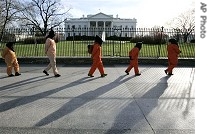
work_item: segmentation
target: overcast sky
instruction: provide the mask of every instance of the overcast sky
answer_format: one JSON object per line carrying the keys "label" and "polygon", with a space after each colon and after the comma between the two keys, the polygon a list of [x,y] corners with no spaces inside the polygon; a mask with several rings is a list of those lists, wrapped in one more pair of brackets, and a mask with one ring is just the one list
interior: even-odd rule
{"label": "overcast sky", "polygon": [[93,15],[98,13],[101,12],[108,15],[113,15],[115,18],[117,14],[119,18],[131,18],[129,19],[136,18],[137,20],[137,27],[152,27],[156,25],[157,26],[165,26],[167,22],[168,22],[179,15],[180,14],[190,9],[195,8],[195,0],[61,0],[61,1],[65,6],[65,8],[69,8],[69,7],[73,8],[68,12],[75,18],[79,18],[83,16],[87,17],[87,15],[91,14]]}

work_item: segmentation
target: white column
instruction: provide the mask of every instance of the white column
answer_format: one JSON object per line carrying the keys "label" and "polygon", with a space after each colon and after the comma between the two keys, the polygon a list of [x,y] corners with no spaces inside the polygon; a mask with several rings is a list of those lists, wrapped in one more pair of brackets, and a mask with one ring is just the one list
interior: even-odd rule
{"label": "white column", "polygon": [[104,30],[105,32],[106,25],[105,24],[105,20],[104,22]]}

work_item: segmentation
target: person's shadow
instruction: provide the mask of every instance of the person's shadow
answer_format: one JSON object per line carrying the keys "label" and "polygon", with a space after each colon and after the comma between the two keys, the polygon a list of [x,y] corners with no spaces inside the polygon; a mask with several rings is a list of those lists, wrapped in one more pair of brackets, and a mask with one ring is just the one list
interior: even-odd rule
{"label": "person's shadow", "polygon": [[[160,96],[164,93],[165,89],[167,89],[168,85],[167,80],[168,80],[170,76],[166,76],[162,78],[161,78],[159,82],[152,88],[143,95],[140,99],[153,98],[152,105],[150,104],[148,108],[147,106],[147,111],[145,111],[143,112],[142,106],[141,106],[137,103],[135,99],[124,108],[116,117],[114,122],[112,126],[109,130],[107,130],[106,134],[121,134],[126,133],[132,131],[132,128],[138,123],[146,117],[158,104],[158,100]],[[133,106],[135,106],[138,105],[138,109],[140,110],[134,112],[130,112],[128,111],[132,111]],[[139,90],[141,90],[140,88]]]}
{"label": "person's shadow", "polygon": [[[28,96],[21,97],[10,101],[5,102],[0,104],[0,112],[3,112],[19,106],[21,106],[35,101],[41,99],[58,92],[66,89],[72,87],[88,82],[89,82],[98,78],[99,77],[92,78],[94,79],[89,79],[87,76],[86,78],[82,78],[65,85],[64,86],[53,89],[47,91],[32,95]],[[40,80],[44,80],[49,78],[51,77],[47,77],[42,79]],[[2,88],[4,89],[7,87]],[[13,85],[14,86],[17,84]]]}
{"label": "person's shadow", "polygon": [[[82,106],[91,101],[95,99],[101,95],[115,88],[132,78],[134,77],[130,77],[123,79],[126,75],[122,75],[124,76],[121,76],[112,82],[106,85],[100,87],[92,91],[87,92],[76,97],[75,97],[71,100],[63,105],[61,108],[47,116],[41,120],[37,123],[35,124],[36,128],[38,126],[43,126],[48,124],[63,117],[64,116],[72,112]],[[78,102],[78,98],[83,98],[81,99]]]}

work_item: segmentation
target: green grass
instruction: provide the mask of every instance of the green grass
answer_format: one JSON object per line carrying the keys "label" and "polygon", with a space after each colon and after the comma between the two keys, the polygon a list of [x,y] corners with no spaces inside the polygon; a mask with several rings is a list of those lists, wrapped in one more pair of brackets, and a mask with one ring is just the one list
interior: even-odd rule
{"label": "green grass", "polygon": [[[87,46],[88,44],[92,44],[92,42],[84,41],[62,41],[57,43],[57,56],[66,57],[88,57],[90,56],[87,51]],[[106,41],[102,46],[102,51],[103,57],[118,56],[123,57],[127,57],[130,50],[134,47],[134,43],[127,42],[111,41]],[[36,44],[38,45],[32,44],[20,44],[16,43],[15,47],[16,53],[18,57],[30,57],[45,56],[44,51],[44,44]],[[166,57],[167,55],[166,47],[167,45],[166,44],[156,45],[151,45],[143,44],[140,54],[141,57]],[[179,45],[180,49],[182,52],[179,57],[186,58],[194,58],[195,56],[195,44],[191,44],[187,43],[189,44],[181,44]]]}

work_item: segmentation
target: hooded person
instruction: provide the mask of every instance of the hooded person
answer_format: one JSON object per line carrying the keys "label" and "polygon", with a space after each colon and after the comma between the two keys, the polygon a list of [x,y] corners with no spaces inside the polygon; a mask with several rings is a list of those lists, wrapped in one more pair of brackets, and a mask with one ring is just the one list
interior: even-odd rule
{"label": "hooded person", "polygon": [[56,65],[56,44],[54,40],[55,33],[52,28],[46,38],[45,45],[45,53],[48,57],[50,62],[46,68],[44,69],[43,73],[47,75],[49,75],[48,71],[52,68],[53,72],[55,77],[59,77],[62,75],[58,74],[58,71]]}
{"label": "hooded person", "polygon": [[134,47],[135,48],[132,48],[129,52],[129,57],[130,61],[129,65],[125,71],[128,76],[130,71],[133,67],[134,69],[135,76],[139,76],[142,74],[140,73],[139,72],[138,65],[138,61],[139,51],[141,50],[142,46],[142,42],[138,42]]}
{"label": "hooded person", "polygon": [[169,39],[167,47],[168,57],[168,68],[165,70],[163,71],[168,75],[173,75],[172,70],[173,72],[174,67],[176,67],[178,63],[178,56],[181,52],[179,49],[179,47],[176,39]]}
{"label": "hooded person", "polygon": [[[9,42],[5,45],[7,46],[3,49],[2,56],[3,60],[4,58],[6,65],[7,63],[7,73],[9,77],[22,75],[19,73],[19,65],[15,52],[13,45],[16,43],[12,42]],[[14,67],[15,75],[12,74],[12,70]]]}
{"label": "hooded person", "polygon": [[108,75],[104,73],[104,68],[103,63],[101,57],[102,57],[102,53],[101,46],[103,42],[103,40],[97,35],[96,35],[94,40],[92,53],[91,54],[92,61],[92,65],[89,71],[88,76],[93,77],[94,77],[93,74],[94,73],[96,69],[98,69],[101,75],[101,77],[104,77]]}

